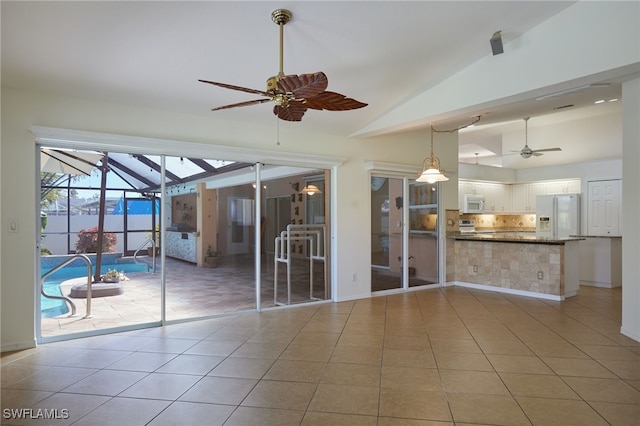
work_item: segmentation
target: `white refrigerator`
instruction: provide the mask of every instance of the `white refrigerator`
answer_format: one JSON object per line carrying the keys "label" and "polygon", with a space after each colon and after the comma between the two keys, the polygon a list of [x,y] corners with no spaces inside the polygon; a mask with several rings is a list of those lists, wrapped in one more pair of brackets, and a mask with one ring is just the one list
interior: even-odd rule
{"label": "white refrigerator", "polygon": [[559,195],[538,195],[536,198],[536,235],[544,237],[556,237],[560,238],[569,236],[580,235],[580,194],[563,194]]}

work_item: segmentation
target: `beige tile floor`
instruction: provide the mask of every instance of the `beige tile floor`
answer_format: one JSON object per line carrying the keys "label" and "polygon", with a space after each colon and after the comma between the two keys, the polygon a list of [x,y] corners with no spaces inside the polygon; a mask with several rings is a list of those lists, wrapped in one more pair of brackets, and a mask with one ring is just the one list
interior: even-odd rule
{"label": "beige tile floor", "polygon": [[[640,425],[640,344],[619,334],[622,291],[581,287],[578,296],[561,303],[453,287],[423,290],[354,301],[307,306],[222,317],[155,328],[47,344],[31,350],[3,354],[1,362],[3,424],[146,425],[385,425]],[[12,409],[32,409],[31,416],[45,408],[65,418],[54,420],[8,418]]]}

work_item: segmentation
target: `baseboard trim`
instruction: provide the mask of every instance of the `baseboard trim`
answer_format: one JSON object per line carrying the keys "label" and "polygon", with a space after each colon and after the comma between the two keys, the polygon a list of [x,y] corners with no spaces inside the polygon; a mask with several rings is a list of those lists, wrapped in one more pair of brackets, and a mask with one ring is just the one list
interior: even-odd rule
{"label": "baseboard trim", "polygon": [[0,352],[4,353],[5,352],[17,351],[22,350],[34,348],[37,346],[35,339],[31,341],[26,341],[7,343],[3,343],[0,348]]}
{"label": "baseboard trim", "polygon": [[546,294],[527,291],[493,286],[457,281],[447,283],[447,286],[452,285],[463,287],[495,292],[536,298],[541,299],[557,301],[561,301],[565,300],[565,296]]}
{"label": "baseboard trim", "polygon": [[579,285],[581,285],[600,288],[607,288],[611,289],[614,288],[621,287],[622,283],[608,283],[604,282],[588,281],[581,280]]}
{"label": "baseboard trim", "polygon": [[620,333],[627,337],[634,340],[638,342],[640,342],[640,334],[635,333],[623,327],[621,327]]}
{"label": "baseboard trim", "polygon": [[352,301],[362,299],[367,299],[372,297],[372,293],[367,293],[363,294],[355,295],[344,297],[337,297],[333,299],[333,302],[341,302]]}

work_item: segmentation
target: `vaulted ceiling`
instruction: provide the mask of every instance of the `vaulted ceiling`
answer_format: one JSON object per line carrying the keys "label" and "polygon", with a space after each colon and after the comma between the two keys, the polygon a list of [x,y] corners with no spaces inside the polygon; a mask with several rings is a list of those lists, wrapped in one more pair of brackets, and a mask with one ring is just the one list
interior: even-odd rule
{"label": "vaulted ceiling", "polygon": [[[272,127],[275,121],[271,103],[211,112],[212,107],[254,99],[255,95],[203,84],[198,79],[212,80],[265,91],[265,80],[278,72],[279,29],[270,18],[272,10],[288,8],[294,16],[284,29],[284,72],[294,74],[325,72],[329,81],[328,88],[369,104],[365,108],[343,112],[309,110],[301,123],[288,123],[316,132],[347,136],[353,135],[392,109],[492,53],[488,38],[500,29],[505,45],[573,4],[569,1],[529,1],[507,2],[464,1],[364,2],[289,1],[135,2],[3,2],[1,6],[2,32],[2,86],[41,91],[120,104],[139,105],[183,113],[216,116],[228,121],[257,123]],[[519,132],[523,134],[521,117],[539,116],[566,99],[543,103],[526,100],[498,108],[481,121],[488,126],[471,138],[472,132],[460,134],[461,143],[478,145],[461,150],[491,150],[497,134]],[[594,96],[619,97],[621,85],[616,82],[605,88],[570,94],[573,113],[582,107],[592,108]],[[615,114],[616,105],[605,105],[609,114]],[[531,131],[542,120],[531,119]]]}

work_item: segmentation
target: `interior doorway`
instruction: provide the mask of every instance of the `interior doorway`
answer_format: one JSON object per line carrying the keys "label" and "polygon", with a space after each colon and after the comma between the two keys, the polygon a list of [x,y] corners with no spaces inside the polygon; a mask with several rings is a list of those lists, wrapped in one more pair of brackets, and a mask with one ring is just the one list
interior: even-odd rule
{"label": "interior doorway", "polygon": [[291,223],[291,205],[290,196],[271,197],[267,198],[266,202],[265,231],[263,235],[263,247],[267,254],[273,254],[275,251],[275,239],[279,236],[281,231],[286,229],[287,225]]}
{"label": "interior doorway", "polygon": [[227,215],[228,219],[227,224],[227,250],[228,254],[245,254],[249,253],[250,237],[250,230],[255,224],[254,200],[240,197],[229,197],[227,205]]}

